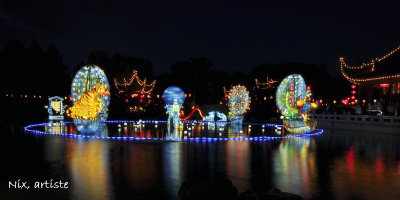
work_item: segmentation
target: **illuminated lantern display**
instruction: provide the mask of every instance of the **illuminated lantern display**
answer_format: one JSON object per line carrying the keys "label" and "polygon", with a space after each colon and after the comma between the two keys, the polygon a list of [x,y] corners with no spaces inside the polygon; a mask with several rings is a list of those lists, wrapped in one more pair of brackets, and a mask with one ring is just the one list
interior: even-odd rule
{"label": "illuminated lantern display", "polygon": [[63,120],[64,118],[63,113],[64,115],[65,109],[64,111],[65,107],[63,104],[63,101],[64,99],[58,96],[54,96],[49,98],[49,104],[47,107],[47,108],[49,115],[49,119],[50,121],[55,120]]}
{"label": "illuminated lantern display", "polygon": [[109,105],[110,101],[109,83],[105,74],[102,69],[97,66],[93,65],[89,65],[81,68],[77,73],[74,78],[72,83],[71,94],[73,106],[67,109],[67,115],[73,119],[75,125],[80,132],[91,132],[95,131],[98,127],[100,123],[105,121],[108,115],[107,109]]}
{"label": "illuminated lantern display", "polygon": [[278,87],[276,94],[276,103],[279,110],[283,116],[283,120],[284,126],[289,132],[295,134],[306,133],[310,132],[314,130],[317,123],[315,119],[308,119],[308,113],[312,110],[318,107],[318,102],[311,102],[311,88],[306,86],[305,82],[301,75],[297,74],[293,74],[288,76],[282,81]]}
{"label": "illuminated lantern display", "polygon": [[246,87],[239,85],[232,87],[231,89],[228,93],[228,105],[230,113],[229,116],[229,120],[234,123],[242,123],[243,119],[243,116],[250,108],[251,99],[250,98],[249,93],[246,88]]}
{"label": "illuminated lantern display", "polygon": [[275,83],[276,83],[278,82],[272,79],[269,79],[268,75],[267,78],[266,82],[261,82],[257,79],[255,79],[255,84],[257,88],[262,89],[268,89],[275,88]]}
{"label": "illuminated lantern display", "polygon": [[128,79],[124,77],[124,78],[118,80],[114,77],[114,85],[118,91],[118,94],[126,94],[124,95],[134,98],[139,96],[138,101],[141,103],[150,103],[152,102],[151,97],[151,93],[153,90],[155,86],[156,82],[156,80],[152,81],[151,83],[147,83],[147,79],[145,77],[142,81],[138,75],[138,71],[137,70],[133,70],[131,77]]}
{"label": "illuminated lantern display", "polygon": [[180,88],[176,86],[171,86],[164,90],[163,97],[166,104],[165,108],[167,109],[168,117],[168,131],[170,128],[171,121],[172,119],[174,130],[179,129],[181,123],[180,118],[180,110],[185,99],[185,95],[184,91]]}
{"label": "illuminated lantern display", "polygon": [[[93,100],[99,100],[95,102],[99,106],[100,112],[95,116],[91,115],[90,118],[101,118],[104,122],[108,116],[107,109],[110,103],[110,97],[109,92],[110,88],[108,80],[103,70],[95,65],[89,65],[87,66],[83,66],[76,74],[74,78],[72,83],[71,92],[72,101],[75,105],[86,93],[86,98],[89,97]],[[97,98],[91,95],[98,95]],[[95,87],[98,90],[93,90]],[[105,92],[105,95],[100,93]],[[88,93],[91,89],[93,91]],[[84,99],[81,100],[84,101]]]}
{"label": "illuminated lantern display", "polygon": [[210,112],[209,112],[207,116],[203,117],[203,121],[227,121],[227,119],[226,115],[217,111],[212,111]]}

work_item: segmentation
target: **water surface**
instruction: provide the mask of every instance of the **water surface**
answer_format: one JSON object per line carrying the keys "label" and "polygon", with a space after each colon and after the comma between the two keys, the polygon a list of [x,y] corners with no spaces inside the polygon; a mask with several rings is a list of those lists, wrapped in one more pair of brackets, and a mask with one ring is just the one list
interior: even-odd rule
{"label": "water surface", "polygon": [[[244,140],[213,141],[203,140],[169,141],[105,140],[96,138],[66,137],[51,135],[36,135],[23,132],[22,126],[18,124],[7,124],[3,126],[2,153],[3,161],[1,165],[1,194],[7,198],[28,195],[32,198],[52,199],[56,198],[71,199],[177,199],[179,188],[184,181],[197,180],[205,180],[217,177],[223,177],[231,180],[240,193],[248,190],[269,191],[273,186],[281,190],[301,195],[306,199],[400,199],[400,137],[392,134],[368,133],[360,133],[342,130],[326,130],[324,134],[319,136],[254,141]],[[8,189],[8,180],[21,179],[28,181],[51,179],[68,181],[71,187],[67,190],[40,190],[17,191]],[[121,132],[126,133],[121,126]]]}

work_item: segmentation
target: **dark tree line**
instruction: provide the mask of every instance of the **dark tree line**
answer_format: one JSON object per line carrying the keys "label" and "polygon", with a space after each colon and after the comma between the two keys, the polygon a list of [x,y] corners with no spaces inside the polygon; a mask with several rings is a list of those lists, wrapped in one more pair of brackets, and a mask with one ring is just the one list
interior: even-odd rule
{"label": "dark tree line", "polygon": [[65,88],[69,88],[70,82],[70,77],[66,72],[67,68],[63,63],[63,58],[61,53],[53,42],[46,49],[42,49],[36,40],[33,40],[27,47],[20,40],[13,40],[4,46],[0,53],[1,78],[0,79],[1,91],[6,93],[39,94],[61,94],[62,95],[67,94]]}
{"label": "dark tree line", "polygon": [[[279,82],[289,74],[298,73],[303,75],[307,84],[311,86],[315,97],[326,99],[338,99],[349,94],[349,84],[342,78],[332,77],[323,65],[311,65],[299,63],[288,63],[277,65],[262,64],[254,67],[248,75],[238,72],[227,72],[216,70],[212,61],[206,57],[192,58],[174,63],[170,67],[170,71],[156,77],[153,73],[153,63],[148,59],[116,54],[111,56],[102,51],[95,51],[90,54],[87,60],[82,62],[74,68],[73,75],[85,64],[95,64],[100,66],[105,72],[113,89],[113,78],[130,77],[133,70],[138,70],[140,77],[150,81],[157,80],[155,91],[160,95],[166,87],[173,85],[179,86],[187,92],[192,94],[197,105],[212,104],[217,104],[224,99],[223,86],[228,90],[232,85],[241,84],[246,86],[255,98],[261,98],[266,95],[274,95],[274,90],[253,90],[255,83],[253,79],[257,78],[263,82],[267,76]],[[45,50],[34,39],[28,46],[17,40],[13,40],[4,46],[0,52],[0,66],[2,67],[1,86],[0,91],[9,93],[11,92],[32,94],[36,93],[46,95],[66,95],[70,93],[71,75],[67,73],[67,68],[63,63],[62,54],[52,42]],[[117,91],[112,89],[112,93]]]}

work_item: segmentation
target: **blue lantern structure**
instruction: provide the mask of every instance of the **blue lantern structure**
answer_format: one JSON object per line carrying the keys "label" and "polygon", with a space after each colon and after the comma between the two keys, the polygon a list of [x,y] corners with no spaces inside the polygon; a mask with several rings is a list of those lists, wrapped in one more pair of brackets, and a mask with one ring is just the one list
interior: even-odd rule
{"label": "blue lantern structure", "polygon": [[63,113],[64,115],[65,110],[65,106],[63,105],[63,101],[64,99],[58,96],[56,96],[48,98],[49,102],[49,104],[47,107],[47,108],[49,115],[49,119],[50,121],[57,120],[62,121],[64,118]]}
{"label": "blue lantern structure", "polygon": [[212,111],[208,113],[208,115],[203,118],[203,121],[227,121],[227,119],[226,115],[217,111]]}
{"label": "blue lantern structure", "polygon": [[164,90],[163,97],[166,104],[166,106],[168,114],[168,131],[170,126],[170,122],[172,119],[173,123],[174,129],[178,129],[180,126],[181,121],[180,120],[179,116],[181,107],[184,102],[185,98],[185,94],[183,90],[180,88],[176,86],[171,86]]}

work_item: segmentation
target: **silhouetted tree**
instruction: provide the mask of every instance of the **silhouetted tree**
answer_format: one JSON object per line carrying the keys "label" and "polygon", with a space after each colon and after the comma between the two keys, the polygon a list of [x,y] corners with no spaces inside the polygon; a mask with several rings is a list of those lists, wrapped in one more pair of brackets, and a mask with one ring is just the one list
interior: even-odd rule
{"label": "silhouetted tree", "polygon": [[68,75],[66,72],[67,67],[63,64],[62,55],[54,43],[50,44],[47,50],[44,52],[36,40],[33,40],[27,49],[22,42],[18,40],[13,40],[4,46],[4,47],[0,53],[0,64],[5,73],[2,73],[1,84],[1,90],[10,93],[38,94],[61,95],[66,95],[67,87],[69,80]]}

